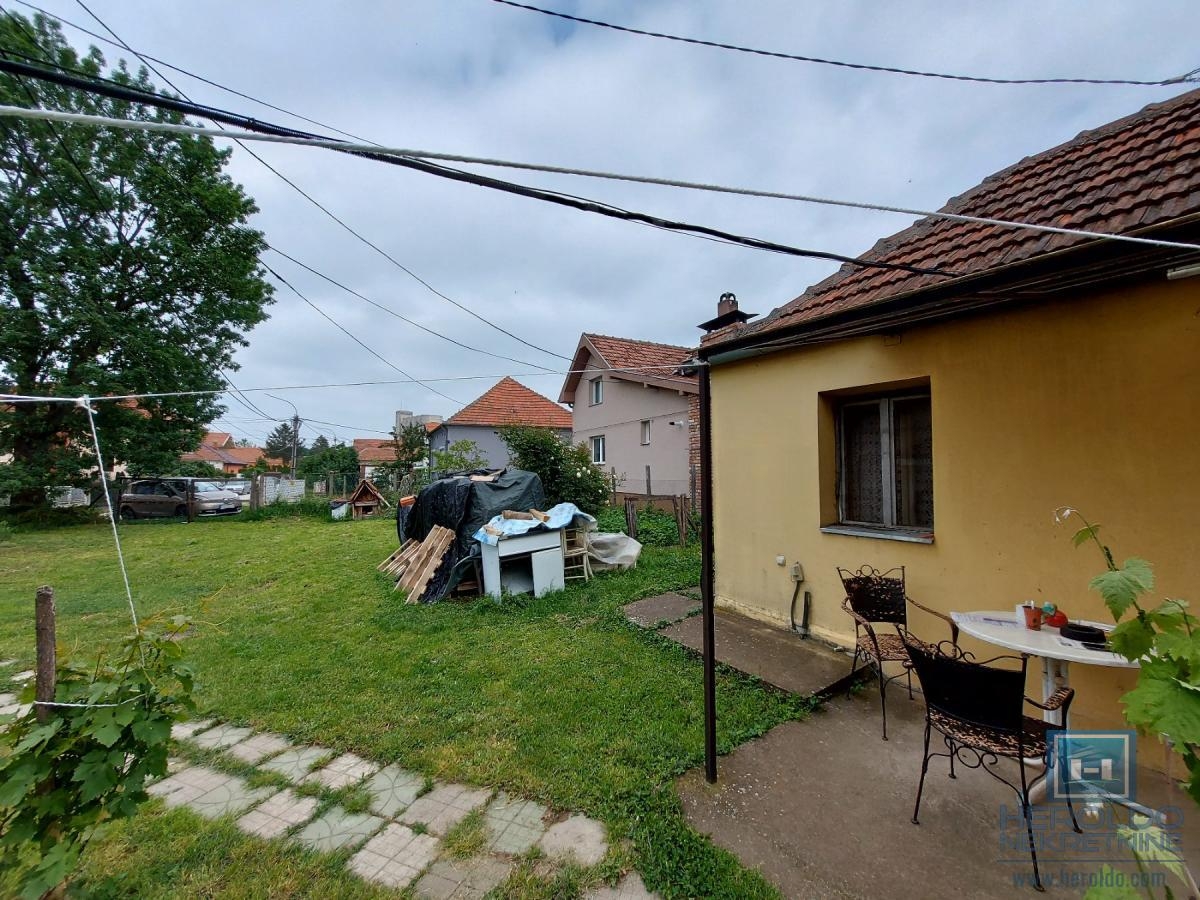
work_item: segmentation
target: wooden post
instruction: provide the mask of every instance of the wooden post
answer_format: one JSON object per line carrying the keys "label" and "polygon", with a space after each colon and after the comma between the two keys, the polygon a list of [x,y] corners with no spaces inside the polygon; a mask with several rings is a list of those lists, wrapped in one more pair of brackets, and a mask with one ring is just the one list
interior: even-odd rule
{"label": "wooden post", "polygon": [[648,498],[652,495],[651,470],[651,466],[646,464],[645,471],[645,493]]}
{"label": "wooden post", "polygon": [[189,524],[194,522],[195,510],[195,492],[194,481],[190,480],[186,481],[185,497],[185,501],[187,505],[186,520]]}
{"label": "wooden post", "polygon": [[628,536],[636,540],[638,533],[637,503],[636,498],[627,496],[624,501],[626,522]]}
{"label": "wooden post", "polygon": [[[36,661],[35,700],[42,702],[51,702],[55,699],[56,685],[56,629],[54,592],[50,586],[44,585],[36,589],[35,606]],[[37,705],[35,709],[38,722],[45,724],[53,716],[54,708],[49,706]]]}

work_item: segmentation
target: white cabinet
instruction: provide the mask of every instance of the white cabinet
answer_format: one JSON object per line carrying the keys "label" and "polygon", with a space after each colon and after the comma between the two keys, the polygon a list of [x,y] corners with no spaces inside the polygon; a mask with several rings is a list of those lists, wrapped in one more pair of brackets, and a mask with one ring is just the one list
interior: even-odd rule
{"label": "white cabinet", "polygon": [[560,530],[532,532],[500,539],[497,545],[481,543],[483,577],[485,593],[497,599],[501,597],[501,589],[505,589],[512,593],[533,593],[539,597],[548,592],[565,587]]}

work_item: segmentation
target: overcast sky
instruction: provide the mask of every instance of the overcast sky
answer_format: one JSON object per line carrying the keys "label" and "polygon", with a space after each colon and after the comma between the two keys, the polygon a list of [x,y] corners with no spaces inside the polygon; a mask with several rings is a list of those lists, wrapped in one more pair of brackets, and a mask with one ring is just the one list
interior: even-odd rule
{"label": "overcast sky", "polygon": [[[483,0],[401,0],[378,2],[87,0],[92,9],[132,47],[259,98],[386,145],[551,163],[934,209],[1000,168],[1183,89],[1080,85],[992,86],[838,69],[669,42],[573,24]],[[722,292],[734,291],[743,309],[763,315],[831,272],[835,266],[679,236],[320,150],[255,144],[262,157],[432,286],[527,341],[569,358],[582,331],[693,345]],[[1199,66],[1194,39],[1194,2],[1013,0],[1003,3],[774,2],[543,0],[548,8],[644,29],[780,51],[901,67],[1001,77],[1168,78]],[[268,263],[375,351],[417,378],[487,378],[431,383],[451,401],[417,384],[287,391],[301,416],[340,424],[310,427],[343,440],[389,429],[396,408],[449,415],[507,373],[554,399],[564,377],[452,347],[268,253]],[[239,148],[229,168],[261,207],[255,222],[274,246],[415,321],[473,346],[549,369],[565,369],[565,361],[522,345],[450,305],[343,230]],[[506,171],[500,177],[601,199],[621,206],[810,248],[855,255],[911,222],[903,216]],[[241,387],[389,380],[402,376],[361,349],[282,286],[266,322],[249,334],[234,381]],[[294,126],[310,126],[169,71],[192,99]],[[232,402],[218,427],[258,441],[274,426]],[[71,21],[100,30],[75,1],[44,0],[39,4]],[[254,393],[255,402],[273,416],[291,415],[289,404]],[[67,26],[67,38],[81,46],[94,41]],[[110,63],[125,53],[102,47]]]}

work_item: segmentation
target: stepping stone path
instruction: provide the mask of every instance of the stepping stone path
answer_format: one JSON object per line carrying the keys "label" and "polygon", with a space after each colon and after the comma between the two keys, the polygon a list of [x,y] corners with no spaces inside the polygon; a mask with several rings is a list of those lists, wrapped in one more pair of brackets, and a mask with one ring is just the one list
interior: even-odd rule
{"label": "stepping stone path", "polygon": [[[365,880],[387,888],[410,889],[422,900],[478,900],[506,881],[521,856],[537,847],[545,855],[538,867],[570,863],[587,868],[599,864],[609,852],[605,826],[579,814],[554,823],[546,807],[533,801],[468,785],[435,782],[427,793],[425,777],[392,764],[384,767],[350,753],[337,756],[321,746],[294,746],[285,737],[207,720],[175,724],[171,737],[193,747],[220,752],[233,764],[253,766],[259,772],[306,786],[303,793],[288,787],[252,787],[248,779],[174,757],[169,760],[168,775],[146,789],[170,808],[187,808],[207,818],[233,817],[239,830],[257,838],[292,840],[316,852],[341,852],[348,855],[347,868]],[[472,858],[456,858],[444,853],[443,838],[474,811],[481,809],[487,848]],[[616,887],[600,886],[586,895],[585,900],[644,900],[658,896],[647,892],[637,872],[628,873]],[[331,801],[330,793],[353,785],[367,794],[369,811],[352,812]],[[326,797],[307,796],[316,787]],[[12,695],[0,694],[0,707]]]}

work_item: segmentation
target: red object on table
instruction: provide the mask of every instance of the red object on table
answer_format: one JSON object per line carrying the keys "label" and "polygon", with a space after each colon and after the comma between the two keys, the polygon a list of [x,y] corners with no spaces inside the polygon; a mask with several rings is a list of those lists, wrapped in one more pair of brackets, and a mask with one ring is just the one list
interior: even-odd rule
{"label": "red object on table", "polygon": [[1026,628],[1033,630],[1041,630],[1043,618],[1043,614],[1041,608],[1034,606],[1026,606],[1022,607],[1024,615]]}
{"label": "red object on table", "polygon": [[1050,616],[1045,620],[1045,624],[1051,627],[1060,628],[1068,623],[1068,616],[1061,609],[1057,609],[1054,614]]}

